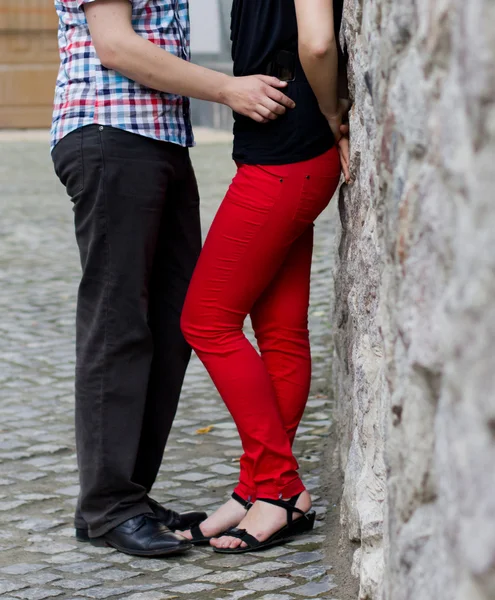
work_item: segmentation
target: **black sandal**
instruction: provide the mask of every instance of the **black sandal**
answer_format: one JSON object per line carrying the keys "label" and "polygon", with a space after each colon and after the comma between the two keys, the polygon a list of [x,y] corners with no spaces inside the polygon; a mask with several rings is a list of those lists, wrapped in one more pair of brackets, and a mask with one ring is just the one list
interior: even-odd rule
{"label": "black sandal", "polygon": [[[241,546],[233,549],[229,548],[224,549],[220,548],[214,548],[214,552],[226,554],[236,554],[259,551],[277,545],[287,542],[295,536],[303,534],[312,530],[314,526],[316,515],[315,511],[311,510],[306,513],[295,506],[300,495],[299,493],[288,501],[258,498],[258,500],[283,508],[287,511],[287,525],[262,542],[248,533],[245,529],[233,528],[229,529],[222,535],[237,538],[248,545],[244,548]],[[297,513],[303,516],[294,520],[293,513]]]}
{"label": "black sandal", "polygon": [[[209,545],[210,540],[214,537],[219,537],[225,535],[225,533],[222,533],[215,536],[209,537],[205,537],[201,529],[201,523],[195,523],[190,529],[190,531],[192,536],[191,543],[196,546]],[[244,507],[247,511],[251,508],[253,504],[249,501],[245,501],[244,499],[234,492],[231,497]]]}

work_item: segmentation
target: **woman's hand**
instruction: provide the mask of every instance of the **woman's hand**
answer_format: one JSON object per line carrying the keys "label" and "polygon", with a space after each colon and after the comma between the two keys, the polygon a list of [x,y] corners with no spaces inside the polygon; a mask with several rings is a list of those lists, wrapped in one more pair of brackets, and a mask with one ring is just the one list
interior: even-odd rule
{"label": "woman's hand", "polygon": [[336,113],[330,115],[324,113],[327,120],[337,143],[338,143],[342,136],[343,135],[341,131],[342,124],[347,115],[349,111],[349,101],[345,99],[339,99],[338,104],[338,109]]}
{"label": "woman's hand", "polygon": [[[340,158],[341,162],[342,169],[346,183],[351,183],[350,169],[349,165],[350,163],[349,140],[348,136],[342,135],[342,136],[337,144]],[[348,126],[344,125],[341,129],[347,128],[348,132]]]}
{"label": "woman's hand", "polygon": [[349,104],[347,100],[339,100],[339,111],[333,115],[327,116],[327,120],[334,136],[340,156],[341,164],[346,183],[351,181],[349,164],[350,166],[349,135],[349,127],[347,124],[343,124],[343,119],[347,114],[349,110]]}
{"label": "woman's hand", "polygon": [[349,124],[342,124],[340,127],[340,132],[341,137],[337,143],[341,162],[342,169],[345,177],[346,183],[351,183],[350,168],[350,162],[349,139]]}
{"label": "woman's hand", "polygon": [[337,143],[339,142],[342,136],[340,129],[342,125],[342,114],[339,112],[334,115],[327,117],[327,120],[336,142]]}

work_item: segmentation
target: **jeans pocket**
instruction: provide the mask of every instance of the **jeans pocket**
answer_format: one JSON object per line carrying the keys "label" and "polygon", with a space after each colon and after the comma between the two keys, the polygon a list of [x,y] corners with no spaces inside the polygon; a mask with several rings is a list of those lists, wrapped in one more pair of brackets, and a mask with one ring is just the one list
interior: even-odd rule
{"label": "jeans pocket", "polygon": [[332,175],[315,175],[313,174],[305,176],[299,201],[296,208],[295,219],[308,224],[314,222],[321,213],[329,204],[338,186],[340,179],[340,172],[338,176]]}

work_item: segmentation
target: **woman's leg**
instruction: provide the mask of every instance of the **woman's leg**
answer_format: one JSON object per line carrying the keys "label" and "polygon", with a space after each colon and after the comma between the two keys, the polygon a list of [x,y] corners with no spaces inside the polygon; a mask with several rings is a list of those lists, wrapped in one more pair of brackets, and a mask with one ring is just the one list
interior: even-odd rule
{"label": "woman's leg", "polygon": [[[326,204],[337,188],[340,172],[340,167],[337,153],[331,152],[305,164],[293,165],[294,170],[303,170],[305,182],[303,189],[299,188],[300,198],[296,218],[306,224],[305,230],[293,244],[277,274],[253,307],[251,316],[262,358],[271,377],[285,429],[292,444],[309,395],[311,372],[311,363],[307,317],[308,313],[314,226],[312,222]],[[287,524],[286,510],[261,502],[255,502],[253,507],[237,526],[262,541]],[[236,548],[243,542],[227,535],[211,541],[213,546],[220,548]],[[305,490],[299,497],[296,506],[305,512],[311,508],[311,498]],[[245,457],[242,465],[247,473],[244,478],[249,480],[249,471],[254,468]]]}
{"label": "woman's leg", "polygon": [[[311,362],[308,325],[308,312],[314,227],[312,223],[297,240],[293,243],[285,260],[274,279],[255,304],[251,312],[251,318],[263,361],[270,375],[283,423],[291,444],[307,403],[311,378]],[[229,527],[238,525],[246,516],[246,512],[235,500],[231,500],[212,515],[202,527],[207,535],[215,535]],[[241,460],[240,483],[253,481],[253,467],[248,455],[244,455]],[[307,512],[311,507],[311,499],[306,491],[300,498],[298,507]],[[211,541],[214,546],[223,545],[224,539]],[[282,512],[280,527],[284,525],[285,516]]]}
{"label": "woman's leg", "polygon": [[[253,307],[251,316],[262,358],[271,378],[284,427],[292,443],[308,399],[311,375],[311,363],[307,317],[308,311],[314,226],[311,224],[292,246],[283,264],[274,279]],[[208,537],[216,535],[237,524],[246,516],[246,510],[239,503],[231,499],[210,516],[201,526],[203,534]],[[253,471],[251,461],[245,454],[241,459],[241,468],[240,481],[237,491],[243,493],[243,497],[251,502],[255,500]],[[305,506],[306,511],[310,509],[310,503]]]}
{"label": "woman's leg", "polygon": [[[263,362],[270,376],[284,427],[292,444],[306,405],[309,393],[311,378],[311,360],[308,325],[308,314],[314,230],[312,223],[293,244],[275,277],[252,308],[250,315]],[[240,484],[238,491],[244,488],[249,490],[249,482],[254,482],[254,466],[248,455],[244,454],[241,458]],[[255,501],[252,493],[249,501]]]}
{"label": "woman's leg", "polygon": [[[284,262],[274,279],[255,304],[251,312],[251,318],[263,361],[271,377],[284,427],[291,443],[294,441],[295,434],[308,400],[311,378],[311,360],[308,325],[308,313],[314,228],[312,223],[293,244]],[[285,512],[275,507],[260,503],[267,515],[256,515],[257,505],[252,514],[255,518],[249,523],[246,514],[235,525],[242,523],[242,527],[254,532],[253,526],[260,526],[267,518],[273,531],[283,527],[287,518]],[[241,481],[253,479],[252,471],[253,467],[248,456],[244,455],[241,460]],[[235,547],[241,542],[225,536],[211,541],[212,545],[218,547]],[[298,500],[297,507],[306,512],[311,508],[311,499],[307,491],[303,493]],[[220,522],[224,515],[218,514]]]}
{"label": "woman's leg", "polygon": [[256,301],[276,275],[293,243],[305,228],[294,218],[297,208],[298,197],[287,167],[269,169],[241,166],[213,223],[188,292],[182,320],[184,334],[208,370],[237,425],[246,455],[253,466],[254,481],[242,480],[236,491],[245,499],[256,493],[275,498],[297,494],[304,489],[297,472],[298,465],[292,454],[291,444],[285,430],[270,376],[259,354],[244,335],[242,329],[244,321]]}
{"label": "woman's leg", "polygon": [[[204,362],[234,418],[242,439],[248,468],[242,469],[246,475],[237,491],[244,497],[251,493],[270,498],[290,497],[304,490],[291,449],[291,441],[285,430],[272,380],[262,359],[241,332],[245,317],[277,274],[294,244],[328,203],[338,183],[338,155],[335,150],[321,157],[286,167],[241,167],[214,222],[191,285],[183,315],[183,329],[187,339]],[[261,538],[271,535],[270,524],[265,522],[255,529]],[[280,509],[271,506],[270,520],[278,527]]]}
{"label": "woman's leg", "polygon": [[308,400],[311,380],[311,358],[308,325],[308,311],[310,295],[310,284],[314,231],[312,223],[292,246],[282,266],[273,281],[256,303],[251,313],[251,318],[263,361],[270,375],[286,432],[292,444]]}

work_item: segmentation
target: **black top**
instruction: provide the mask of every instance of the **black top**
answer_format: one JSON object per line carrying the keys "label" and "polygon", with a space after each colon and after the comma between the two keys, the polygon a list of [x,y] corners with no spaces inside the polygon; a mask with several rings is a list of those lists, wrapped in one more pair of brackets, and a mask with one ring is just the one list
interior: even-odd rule
{"label": "black top", "polygon": [[257,123],[249,118],[234,113],[234,159],[239,163],[271,165],[295,163],[313,158],[329,150],[334,144],[334,137],[326,120],[319,109],[318,103],[303,71],[297,55],[298,43],[297,21],[294,0],[234,0],[232,10],[232,56],[234,63],[234,76],[241,76],[267,73],[268,66],[280,51],[288,51],[295,54],[295,80],[289,83],[284,93],[296,102],[296,108],[287,110],[286,114],[271,122],[264,124]]}

